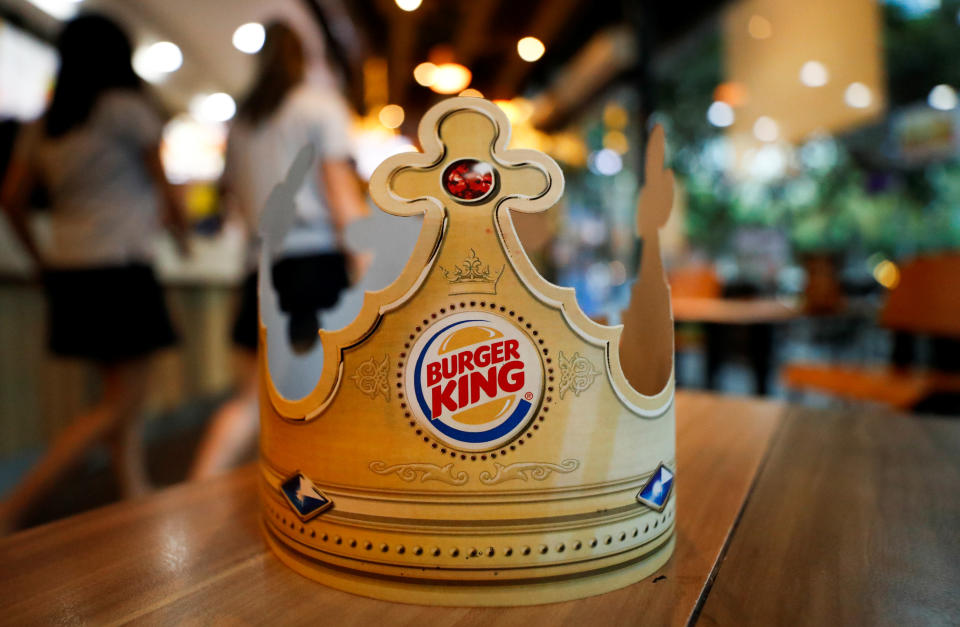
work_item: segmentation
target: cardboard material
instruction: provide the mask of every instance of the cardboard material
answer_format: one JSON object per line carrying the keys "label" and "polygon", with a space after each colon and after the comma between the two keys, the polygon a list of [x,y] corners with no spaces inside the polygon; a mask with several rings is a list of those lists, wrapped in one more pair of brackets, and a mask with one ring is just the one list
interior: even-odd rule
{"label": "cardboard material", "polygon": [[280,253],[285,238],[295,223],[295,196],[315,166],[315,151],[312,144],[306,144],[299,152],[291,166],[284,182],[276,186],[269,196],[260,219],[259,230],[262,246],[258,269],[259,312],[261,324],[271,341],[265,343],[268,364],[279,392],[288,398],[296,399],[304,397],[316,386],[319,374],[322,370],[324,356],[321,342],[317,342],[310,351],[301,354],[294,352],[287,338],[287,326],[289,316],[280,309],[270,270]]}
{"label": "cardboard material", "polygon": [[673,375],[674,336],[669,285],[662,265],[659,230],[667,223],[673,203],[674,183],[673,171],[664,168],[665,136],[662,126],[656,125],[650,135],[646,152],[644,185],[638,202],[637,233],[642,242],[642,254],[636,280],[632,288],[630,303],[622,315],[623,333],[620,340],[622,366],[626,378],[636,390],[645,394],[655,394],[664,387]]}
{"label": "cardboard material", "polygon": [[[654,573],[670,556],[674,547],[676,470],[673,379],[668,372],[659,389],[645,395],[630,385],[620,359],[635,348],[620,338],[622,328],[598,325],[581,312],[572,289],[555,286],[540,276],[525,253],[512,223],[511,212],[538,213],[551,208],[562,195],[563,173],[548,156],[529,150],[507,150],[510,123],[499,107],[478,98],[453,98],[436,105],[422,119],[419,131],[424,153],[405,153],[387,159],[372,176],[369,192],[378,206],[399,219],[417,221],[417,241],[396,279],[381,289],[367,292],[357,315],[342,327],[321,330],[323,366],[313,390],[298,400],[283,395],[265,358],[274,337],[261,326],[261,490],[265,536],[279,558],[299,572],[333,587],[384,599],[444,605],[522,605],[576,598],[622,587]],[[650,314],[669,321],[669,312],[655,312],[662,299],[650,305]]]}

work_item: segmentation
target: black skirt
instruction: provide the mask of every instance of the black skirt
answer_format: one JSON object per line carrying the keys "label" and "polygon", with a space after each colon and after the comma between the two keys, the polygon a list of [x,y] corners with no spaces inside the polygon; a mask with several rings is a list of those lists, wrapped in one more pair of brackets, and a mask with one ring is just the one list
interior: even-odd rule
{"label": "black skirt", "polygon": [[48,304],[49,348],[56,355],[83,358],[106,364],[121,362],[145,356],[159,349],[173,345],[176,340],[162,291],[151,266],[141,263],[132,263],[126,265],[79,269],[61,269],[49,271],[43,277]]}
{"label": "black skirt", "polygon": [[[345,256],[339,252],[322,254],[286,257],[273,264],[271,274],[281,310],[289,315],[291,324],[288,333],[292,342],[309,344],[316,332],[316,317],[319,312],[335,305],[342,291],[349,285]],[[240,302],[232,334],[233,341],[240,346],[255,351],[258,343],[258,286],[257,273],[253,272],[246,277],[241,288]]]}

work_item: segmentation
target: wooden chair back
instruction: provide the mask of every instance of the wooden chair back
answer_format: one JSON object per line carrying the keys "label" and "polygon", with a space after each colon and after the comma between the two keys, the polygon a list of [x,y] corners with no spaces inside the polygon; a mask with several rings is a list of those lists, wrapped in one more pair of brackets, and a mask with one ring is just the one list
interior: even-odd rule
{"label": "wooden chair back", "polygon": [[960,253],[951,253],[916,258],[902,265],[899,284],[891,290],[881,313],[880,324],[888,328],[909,333],[960,339]]}
{"label": "wooden chair back", "polygon": [[671,297],[676,298],[720,298],[722,294],[722,284],[713,266],[702,264],[697,264],[675,268],[668,273],[668,279],[671,289]]}

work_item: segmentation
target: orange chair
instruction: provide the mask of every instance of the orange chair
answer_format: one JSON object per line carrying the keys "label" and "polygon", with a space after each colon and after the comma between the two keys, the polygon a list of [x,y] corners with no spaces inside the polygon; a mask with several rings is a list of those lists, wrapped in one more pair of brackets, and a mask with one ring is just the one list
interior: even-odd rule
{"label": "orange chair", "polygon": [[672,269],[668,274],[668,279],[671,289],[671,298],[718,298],[722,296],[722,283],[713,266],[702,264],[692,264]]}
{"label": "orange chair", "polygon": [[[900,366],[892,364],[864,367],[843,365],[796,363],[785,367],[782,375],[785,385],[792,388],[818,391],[846,399],[878,402],[903,410],[909,410],[933,394],[960,394],[960,373]],[[890,291],[881,313],[879,325],[897,332],[960,341],[960,254],[945,254],[913,259],[902,267],[899,285]]]}

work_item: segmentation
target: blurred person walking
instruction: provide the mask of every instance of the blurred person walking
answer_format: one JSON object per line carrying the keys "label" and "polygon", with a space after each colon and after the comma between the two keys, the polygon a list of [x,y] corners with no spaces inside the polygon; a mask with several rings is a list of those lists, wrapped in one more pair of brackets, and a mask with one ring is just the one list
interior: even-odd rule
{"label": "blurred person walking", "polygon": [[255,444],[258,426],[256,354],[258,344],[257,247],[255,237],[260,214],[273,188],[283,181],[298,152],[310,142],[319,161],[296,197],[296,221],[283,243],[279,259],[272,264],[271,274],[281,310],[289,315],[288,338],[296,352],[308,352],[318,339],[319,312],[333,306],[355,272],[354,259],[342,253],[345,226],[368,213],[351,161],[349,137],[350,116],[339,94],[332,89],[322,89],[305,82],[307,63],[302,41],[292,28],[279,22],[268,25],[253,87],[239,107],[237,119],[230,133],[221,188],[228,205],[242,219],[250,236],[247,266],[250,270],[244,282],[232,337],[238,350],[238,391],[214,416],[197,453],[191,473],[193,480],[211,476],[234,465]]}
{"label": "blurred person walking", "polygon": [[[20,131],[0,198],[18,236],[42,274],[48,305],[49,347],[57,355],[83,358],[96,364],[103,379],[102,396],[95,406],[72,419],[37,463],[0,506],[0,533],[14,529],[29,508],[52,490],[57,480],[92,446],[102,441],[109,445],[114,471],[123,497],[135,497],[150,491],[143,451],[140,414],[145,397],[150,353],[174,343],[175,337],[160,287],[151,268],[152,240],[160,224],[160,213],[182,247],[187,229],[180,203],[163,173],[158,153],[163,121],[148,100],[131,66],[131,45],[126,35],[114,22],[102,16],[86,15],[67,23],[58,40],[60,66],[51,103],[44,117]],[[51,205],[51,247],[41,252],[26,222],[26,207],[31,188],[41,181],[48,189]]]}

